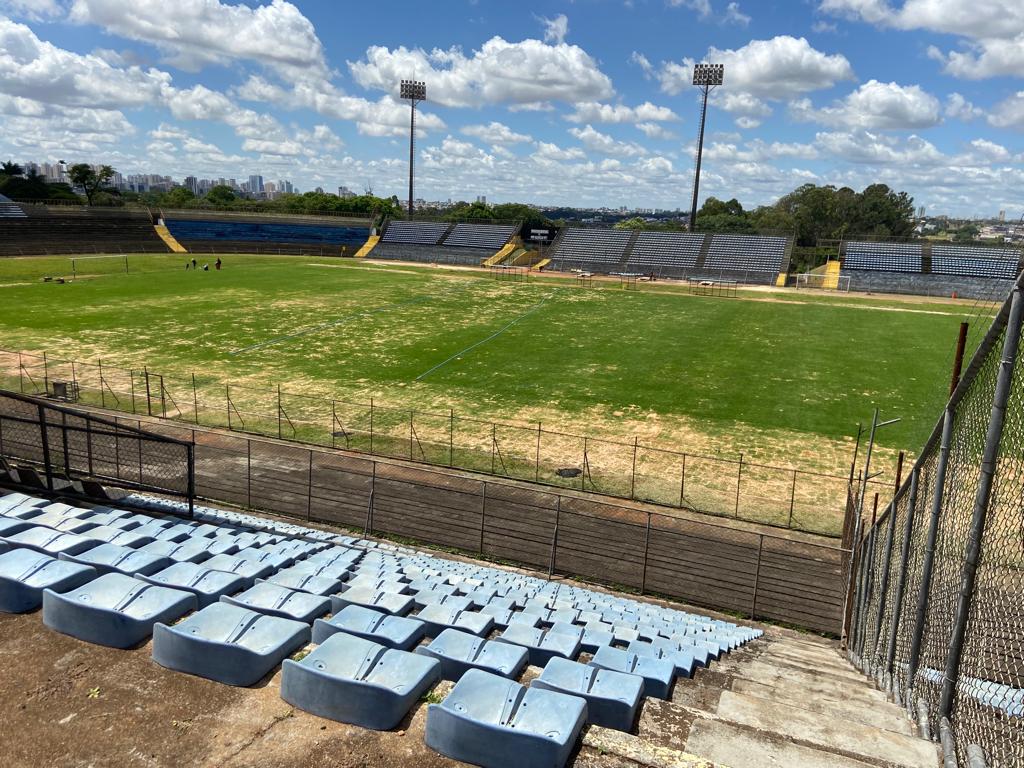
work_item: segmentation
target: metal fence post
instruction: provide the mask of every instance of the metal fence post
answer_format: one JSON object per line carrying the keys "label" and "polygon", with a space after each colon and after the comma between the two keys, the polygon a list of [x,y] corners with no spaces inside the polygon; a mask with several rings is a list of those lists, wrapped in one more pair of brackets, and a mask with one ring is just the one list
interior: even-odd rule
{"label": "metal fence post", "polygon": [[282,439],[282,402],[281,387],[278,383],[277,390],[277,426],[278,438]]}
{"label": "metal fence post", "polygon": [[926,541],[922,572],[916,607],[914,627],[911,636],[911,644],[908,658],[907,687],[905,704],[909,707],[910,695],[914,687],[920,659],[921,647],[929,599],[938,529],[944,497],[943,493],[948,464],[954,419],[954,410],[948,406],[944,413],[942,431],[929,524]]}
{"label": "metal fence post", "polygon": [[652,513],[648,511],[647,516],[644,548],[643,565],[641,585],[641,596],[646,592],[646,581],[648,561],[650,536],[652,517]]}
{"label": "metal fence post", "polygon": [[887,594],[890,577],[892,556],[895,539],[895,522],[897,506],[897,501],[895,497],[889,506],[889,517],[886,532],[886,540],[883,567],[879,589],[879,596],[875,632],[871,648],[873,657],[877,653],[882,627],[882,623],[887,602]]}
{"label": "metal fence post", "polygon": [[45,408],[43,404],[38,404],[38,410],[39,422],[41,434],[41,444],[43,456],[44,468],[48,490],[52,492],[54,488],[51,462],[49,446],[49,440]]}
{"label": "metal fence post", "polygon": [[152,400],[148,367],[144,367],[144,375],[146,394],[147,415],[152,416]]}
{"label": "metal fence post", "polygon": [[902,609],[909,563],[911,540],[916,510],[920,472],[920,467],[915,467],[912,471],[910,479],[910,487],[906,518],[901,546],[900,564],[897,579],[892,610],[892,618],[890,623],[884,670],[884,674],[891,680],[893,671],[898,631],[902,617]]}
{"label": "metal fence post", "polygon": [[787,528],[792,528],[793,519],[795,504],[795,491],[797,479],[797,472],[794,468],[791,486],[791,494],[790,505],[787,523]]}
{"label": "metal fence post", "polygon": [[377,463],[375,460],[372,464],[371,486],[368,503],[366,522],[364,529],[364,535],[368,535],[372,532],[373,516],[375,496],[375,489],[376,469]]}
{"label": "metal fence post", "polygon": [[104,380],[102,363],[102,359],[98,359],[98,366],[100,386],[101,402],[101,407],[106,408],[105,397],[105,384]]}
{"label": "metal fence post", "polygon": [[194,508],[196,492],[195,487],[195,471],[194,448],[194,444],[186,446],[187,458],[188,465],[187,469],[188,475],[188,485],[189,519],[194,518]]}
{"label": "metal fence post", "polygon": [[970,530],[967,540],[960,593],[958,597],[949,653],[947,659],[938,715],[940,719],[950,717],[972,603],[977,569],[980,558],[987,516],[1001,443],[1007,405],[1009,399],[1019,342],[1024,302],[1020,287],[1013,291],[1010,312],[1007,322],[999,370],[992,404]]}
{"label": "metal fence post", "polygon": [[560,494],[556,496],[556,518],[553,532],[549,565],[549,570],[548,575],[550,579],[553,576],[556,563],[557,544],[560,520],[561,496]]}
{"label": "metal fence post", "polygon": [[757,599],[759,583],[759,578],[763,551],[764,535],[760,534],[754,581],[752,595],[752,602],[750,620],[755,620],[756,615]]}

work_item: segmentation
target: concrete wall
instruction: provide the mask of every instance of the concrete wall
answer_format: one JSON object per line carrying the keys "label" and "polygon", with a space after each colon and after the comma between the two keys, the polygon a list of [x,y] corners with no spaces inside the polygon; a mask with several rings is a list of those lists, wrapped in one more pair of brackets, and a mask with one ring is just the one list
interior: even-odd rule
{"label": "concrete wall", "polygon": [[882,293],[894,293],[931,296],[951,296],[955,292],[959,297],[975,299],[1003,298],[1013,285],[1013,281],[1001,279],[928,274],[851,270],[844,269],[840,275],[850,277],[850,290],[855,291]]}

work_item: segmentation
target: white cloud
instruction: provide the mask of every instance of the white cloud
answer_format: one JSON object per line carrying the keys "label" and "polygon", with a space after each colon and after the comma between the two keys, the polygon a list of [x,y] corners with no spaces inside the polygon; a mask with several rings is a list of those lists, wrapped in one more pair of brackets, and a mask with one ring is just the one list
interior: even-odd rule
{"label": "white cloud", "polygon": [[553,18],[537,17],[544,29],[544,38],[545,42],[559,44],[563,43],[568,32],[568,17],[564,14],[560,14]]}
{"label": "white cloud", "polygon": [[644,75],[645,79],[649,79],[654,76],[655,72],[654,68],[649,59],[644,55],[634,50],[630,55],[629,62],[640,67]]}
{"label": "white cloud", "polygon": [[746,26],[751,22],[751,17],[740,10],[740,5],[736,2],[730,2],[727,6],[723,19],[726,24],[735,24],[741,26]]}
{"label": "white cloud", "polygon": [[466,135],[471,136],[491,145],[504,145],[529,142],[533,140],[529,135],[517,133],[502,123],[493,121],[487,125],[470,125],[462,128],[461,132]]}
{"label": "white cloud", "polygon": [[671,6],[688,8],[698,13],[701,18],[706,18],[710,16],[712,12],[712,8],[710,0],[668,0],[668,4]]}
{"label": "white cloud", "polygon": [[54,18],[62,15],[63,9],[57,0],[0,0],[0,13],[5,13],[11,16],[36,21],[42,21]]}
{"label": "white cloud", "polygon": [[988,117],[988,122],[997,128],[1013,128],[1024,131],[1024,89],[1002,101],[993,107]]}
{"label": "white cloud", "polygon": [[540,141],[536,143],[536,150],[534,157],[547,160],[559,162],[568,161],[583,160],[587,157],[582,150],[576,147],[566,148],[562,148],[553,143]]}
{"label": "white cloud", "polygon": [[163,0],[73,0],[69,16],[73,22],[97,25],[118,36],[152,44],[165,53],[169,62],[180,68],[193,71],[208,63],[225,63],[235,60],[253,61],[269,66],[291,80],[323,75],[327,72],[322,45],[311,22],[292,4],[283,0],[272,0],[269,4],[252,7],[242,4],[229,5],[216,0],[175,0],[172,8]]}
{"label": "white cloud", "polygon": [[947,73],[964,79],[978,79],[1004,75],[1017,77],[1024,66],[1024,5],[1017,0],[907,0],[900,6],[894,6],[886,0],[820,0],[821,11],[863,20],[872,24],[905,30],[921,29],[960,37],[966,42],[966,50],[943,51],[933,45],[929,51],[930,56],[942,62]]}
{"label": "white cloud", "polygon": [[977,107],[960,94],[955,92],[948,96],[944,110],[945,116],[950,118],[957,119],[964,121],[969,121],[981,116],[984,114],[983,110]]}
{"label": "white cloud", "polygon": [[843,99],[830,106],[817,109],[813,108],[808,98],[794,102],[791,106],[791,112],[795,118],[830,126],[867,129],[920,129],[934,126],[940,122],[940,103],[936,98],[916,85],[907,86],[870,80]]}
{"label": "white cloud", "polygon": [[618,141],[608,135],[596,130],[588,123],[584,128],[575,128],[569,129],[569,133],[576,138],[588,149],[605,155],[633,157],[647,155],[647,150],[635,143]]}
{"label": "white cloud", "polygon": [[637,123],[635,127],[643,133],[650,139],[656,139],[669,140],[677,138],[676,134],[666,129],[661,125],[656,123],[642,122]]}
{"label": "white cloud", "polygon": [[944,155],[930,142],[915,135],[902,139],[863,130],[849,132],[820,132],[816,134],[816,142],[824,153],[850,162],[880,165],[916,166],[943,166],[948,158]]}
{"label": "white cloud", "polygon": [[552,45],[529,39],[512,44],[499,37],[493,37],[468,56],[458,49],[424,51],[420,49],[369,47],[364,60],[349,63],[352,76],[359,85],[397,95],[400,79],[411,77],[428,80],[428,100],[447,106],[461,107],[491,104],[529,105],[558,101],[573,103],[606,99],[613,94],[612,82],[585,51],[577,46],[564,43]]}
{"label": "white cloud", "polygon": [[634,107],[628,107],[624,105],[613,105],[590,102],[577,104],[574,112],[566,116],[567,120],[577,123],[599,122],[604,123],[625,123],[669,121],[676,121],[680,119],[670,108],[655,105],[648,101]]}

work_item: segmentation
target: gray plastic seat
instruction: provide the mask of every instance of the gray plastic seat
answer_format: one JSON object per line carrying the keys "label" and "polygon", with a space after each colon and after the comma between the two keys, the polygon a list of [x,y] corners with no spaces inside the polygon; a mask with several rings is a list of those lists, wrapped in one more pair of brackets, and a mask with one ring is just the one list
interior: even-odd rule
{"label": "gray plastic seat", "polygon": [[96,578],[97,574],[93,568],[75,563],[61,561],[31,549],[15,548],[0,554],[0,612],[21,613],[35,609],[42,603],[43,589],[51,589],[57,592],[64,592],[79,587]]}
{"label": "gray plastic seat", "polygon": [[291,566],[295,561],[294,557],[290,555],[277,552],[271,549],[258,549],[254,547],[247,547],[236,552],[234,556],[245,559],[270,565],[276,571]]}
{"label": "gray plastic seat", "polygon": [[349,569],[350,564],[346,561],[324,562],[314,562],[309,559],[298,562],[289,568],[284,569],[290,573],[300,573],[334,579],[340,581],[347,581],[351,575]]}
{"label": "gray plastic seat", "polygon": [[59,559],[76,562],[93,567],[99,574],[112,573],[121,573],[131,576],[148,575],[164,569],[170,565],[172,561],[165,557],[161,557],[115,544],[104,543],[76,555],[71,555],[65,552],[59,554]]}
{"label": "gray plastic seat", "polygon": [[565,631],[563,626],[557,625],[550,629],[543,629],[520,624],[511,624],[496,640],[522,646],[528,649],[531,665],[542,667],[552,658],[558,656],[569,659],[575,659],[579,653],[581,648],[582,628],[576,628],[577,632]]}
{"label": "gray plastic seat", "polygon": [[331,608],[331,601],[327,598],[288,588],[266,581],[261,581],[239,594],[221,596],[220,601],[279,617],[311,624],[315,619],[328,613]]}
{"label": "gray plastic seat", "polygon": [[319,716],[376,730],[389,730],[397,726],[420,697],[440,680],[439,663],[434,659],[386,647],[365,639],[337,632],[300,661],[286,660],[283,665],[280,697],[298,708]]}
{"label": "gray plastic seat", "polygon": [[528,650],[524,647],[512,644],[486,640],[474,634],[454,629],[446,629],[427,645],[416,648],[415,652],[437,659],[441,666],[441,674],[444,679],[457,681],[470,669],[479,669],[511,679],[518,677],[527,664],[529,656]]}
{"label": "gray plastic seat", "polygon": [[489,768],[561,768],[567,762],[586,719],[587,703],[580,698],[538,688],[527,688],[513,681],[474,668],[463,676],[441,704],[431,704],[428,710],[425,737],[426,744],[437,752],[457,760]]}
{"label": "gray plastic seat", "polygon": [[0,515],[6,514],[9,511],[19,508],[27,508],[45,505],[46,500],[18,492],[13,492],[0,497]]}
{"label": "gray plastic seat", "polygon": [[592,625],[587,625],[583,627],[583,634],[581,640],[581,649],[592,654],[597,652],[600,647],[612,645],[615,639],[614,635],[606,629],[600,628],[600,622],[596,622],[598,626]]}
{"label": "gray plastic seat", "polygon": [[211,556],[224,555],[233,555],[238,552],[241,548],[233,536],[222,535],[224,536],[215,536],[205,539],[204,545]]}
{"label": "gray plastic seat", "polygon": [[644,680],[640,676],[595,667],[555,657],[548,662],[539,678],[533,680],[530,687],[560,692],[582,698],[587,702],[587,723],[623,731],[630,731],[635,720],[644,688]]}
{"label": "gray plastic seat", "polygon": [[206,539],[189,539],[179,544],[169,541],[156,541],[139,548],[139,551],[159,556],[164,556],[175,562],[182,562],[199,563],[208,560],[212,555],[205,547],[203,543]]}
{"label": "gray plastic seat", "polygon": [[219,601],[220,597],[241,591],[246,588],[246,582],[243,577],[223,571],[215,570],[190,562],[177,562],[154,574],[140,577],[143,581],[157,585],[190,592],[195,595],[199,610]]}
{"label": "gray plastic seat", "polygon": [[95,547],[101,542],[74,534],[64,533],[40,526],[30,528],[4,538],[12,546],[26,547],[55,557],[62,552],[74,555]]}
{"label": "gray plastic seat", "polygon": [[313,627],[313,642],[321,643],[336,632],[343,632],[370,640],[384,646],[401,650],[411,650],[425,637],[425,626],[422,622],[414,618],[391,615],[358,605],[349,605],[327,620],[317,618]]}
{"label": "gray plastic seat", "polygon": [[242,559],[229,555],[221,554],[204,561],[204,565],[208,568],[225,571],[243,577],[246,581],[247,588],[253,586],[257,578],[265,578],[274,572],[270,565]]}
{"label": "gray plastic seat", "polygon": [[0,517],[0,538],[5,538],[29,529],[35,527],[31,522],[16,518]]}
{"label": "gray plastic seat", "polygon": [[155,540],[152,536],[139,535],[134,531],[125,531],[112,526],[96,526],[85,531],[80,535],[99,542],[105,542],[133,548],[138,548]]}
{"label": "gray plastic seat", "polygon": [[644,695],[656,698],[669,699],[673,680],[675,676],[675,665],[673,661],[643,656],[622,649],[604,646],[598,649],[589,663],[594,667],[636,675],[644,678]]}
{"label": "gray plastic seat", "polygon": [[506,628],[512,620],[514,613],[510,610],[501,608],[501,607],[488,604],[480,608],[480,613],[491,617],[495,626],[500,629]]}
{"label": "gray plastic seat", "polygon": [[[151,537],[154,541],[168,541],[179,543],[187,540],[190,537],[191,527],[183,524],[175,524],[169,525],[162,521],[155,521],[155,520],[139,527],[127,529],[137,534]],[[115,527],[118,527],[115,522]]]}
{"label": "gray plastic seat", "polygon": [[328,577],[318,576],[308,573],[291,571],[289,568],[267,576],[266,581],[288,588],[300,590],[312,594],[326,597],[339,591],[342,586],[342,582]]}
{"label": "gray plastic seat", "polygon": [[427,636],[436,637],[448,628],[457,629],[480,636],[486,636],[492,629],[494,625],[493,618],[486,614],[473,612],[455,605],[451,606],[444,604],[440,605],[428,605],[417,614],[416,618],[424,623]]}
{"label": "gray plastic seat", "polygon": [[43,622],[50,628],[92,643],[118,648],[130,648],[150,636],[154,623],[175,620],[198,607],[193,593],[153,585],[138,579],[118,573],[109,573],[65,594],[60,594],[50,589],[43,590]]}
{"label": "gray plastic seat", "polygon": [[413,600],[410,596],[364,588],[362,589],[350,589],[339,595],[330,596],[334,613],[338,613],[345,607],[349,605],[359,605],[382,612],[402,616],[408,615],[413,606]]}
{"label": "gray plastic seat", "polygon": [[152,657],[161,666],[234,686],[249,686],[259,681],[289,655],[309,642],[310,630],[306,624],[220,602],[209,605],[176,625],[155,624]]}

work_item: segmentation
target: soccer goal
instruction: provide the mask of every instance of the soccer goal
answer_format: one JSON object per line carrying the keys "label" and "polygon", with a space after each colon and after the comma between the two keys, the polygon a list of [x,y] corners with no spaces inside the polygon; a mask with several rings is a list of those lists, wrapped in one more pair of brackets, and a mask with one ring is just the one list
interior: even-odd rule
{"label": "soccer goal", "polygon": [[830,291],[849,292],[850,288],[850,275],[829,275],[818,273],[803,273],[795,275],[796,280],[795,285],[797,289],[830,290]]}

